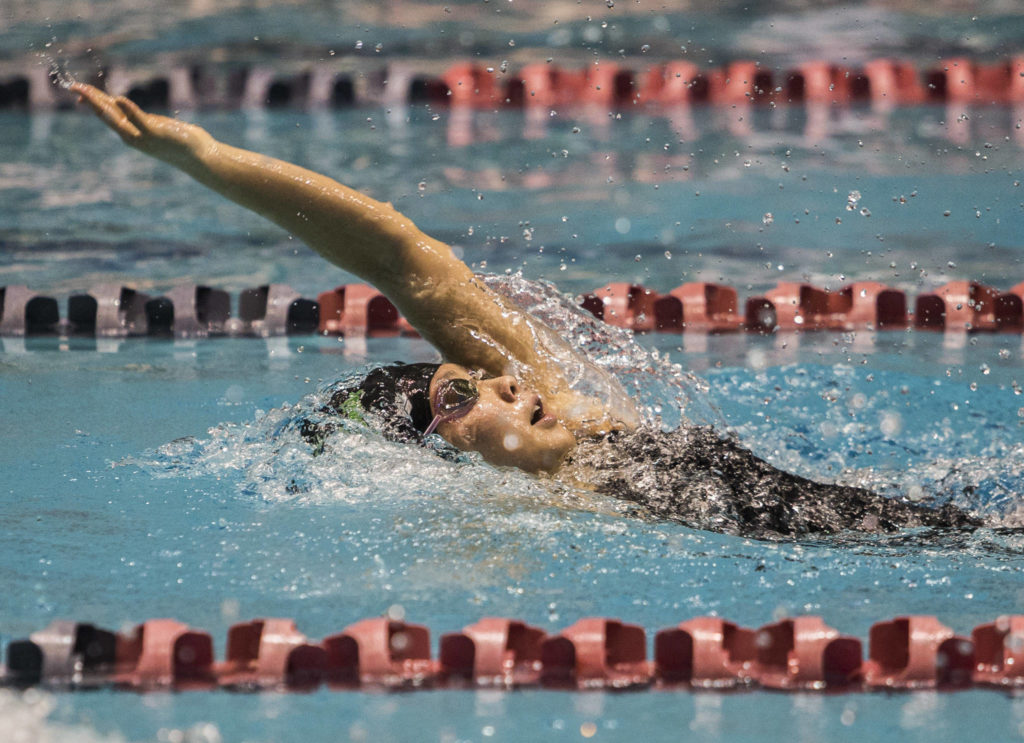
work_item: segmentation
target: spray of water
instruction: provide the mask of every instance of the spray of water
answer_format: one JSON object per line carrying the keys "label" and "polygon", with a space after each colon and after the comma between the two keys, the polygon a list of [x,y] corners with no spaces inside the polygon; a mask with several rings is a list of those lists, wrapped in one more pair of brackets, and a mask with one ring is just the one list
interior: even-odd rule
{"label": "spray of water", "polygon": [[[767,389],[777,389],[775,403],[788,409],[787,418],[753,419],[738,428],[742,444],[782,469],[822,482],[838,482],[937,508],[950,504],[1000,526],[1020,525],[1021,517],[1016,491],[1024,473],[1024,446],[1003,446],[972,452],[953,436],[918,428],[914,410],[899,413],[877,379],[862,393],[859,372],[847,366],[806,366],[740,371],[714,377],[715,390],[663,356],[640,345],[631,333],[600,323],[549,284],[512,276],[486,278],[489,285],[544,321],[560,338],[567,339],[582,371],[576,383],[595,395],[609,379],[627,390],[640,409],[645,429],[669,431],[701,423],[725,431],[724,417],[710,400],[731,397],[756,411]],[[235,482],[237,495],[267,502],[362,504],[407,509],[440,502],[468,520],[506,520],[509,529],[539,529],[559,528],[558,512],[603,511],[622,514],[636,508],[591,492],[585,481],[566,477],[555,480],[489,467],[474,454],[457,452],[432,435],[426,446],[441,456],[427,456],[422,448],[388,441],[371,422],[344,420],[323,411],[334,390],[355,386],[362,373],[338,380],[292,405],[257,414],[248,424],[225,424],[210,430],[208,438],[176,440],[131,462],[158,476],[207,477]],[[334,427],[319,456],[301,432],[305,422]]]}
{"label": "spray of water", "polygon": [[35,52],[41,64],[48,69],[50,78],[61,88],[67,90],[77,81],[68,67],[69,63],[64,56],[64,50],[55,36]]}

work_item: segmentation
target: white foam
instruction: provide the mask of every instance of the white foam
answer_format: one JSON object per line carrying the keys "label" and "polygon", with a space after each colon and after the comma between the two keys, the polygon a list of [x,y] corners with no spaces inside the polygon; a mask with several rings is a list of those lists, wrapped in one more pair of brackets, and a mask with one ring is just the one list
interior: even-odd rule
{"label": "white foam", "polygon": [[85,724],[62,724],[49,719],[57,707],[56,699],[53,695],[33,689],[20,692],[0,688],[0,727],[4,732],[5,743],[122,743],[127,739],[119,733],[103,734]]}

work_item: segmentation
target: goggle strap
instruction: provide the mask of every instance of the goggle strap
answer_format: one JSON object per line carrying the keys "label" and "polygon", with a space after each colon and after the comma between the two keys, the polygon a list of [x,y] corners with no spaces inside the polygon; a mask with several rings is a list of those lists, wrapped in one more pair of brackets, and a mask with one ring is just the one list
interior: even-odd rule
{"label": "goggle strap", "polygon": [[423,435],[424,438],[434,432],[434,431],[442,420],[442,416],[436,414],[433,419],[424,432]]}

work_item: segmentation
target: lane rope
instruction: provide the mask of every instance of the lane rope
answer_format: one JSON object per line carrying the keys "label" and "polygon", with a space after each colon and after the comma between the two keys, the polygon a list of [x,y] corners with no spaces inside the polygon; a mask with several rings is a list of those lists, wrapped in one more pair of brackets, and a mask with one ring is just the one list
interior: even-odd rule
{"label": "lane rope", "polygon": [[[356,60],[311,66],[283,63],[278,70],[265,66],[236,67],[192,65],[170,58],[160,65],[133,69],[115,64],[95,71],[88,81],[115,95],[127,95],[144,107],[176,110],[212,106],[224,108],[330,107],[419,104],[486,109],[592,106],[669,108],[694,104],[733,107],[751,105],[847,105],[865,103],[887,107],[940,103],[999,105],[1024,103],[1024,55],[1019,54],[984,63],[960,55],[921,67],[906,59],[877,58],[856,66],[828,60],[814,60],[788,67],[773,67],[749,60],[738,60],[723,66],[705,68],[686,60],[603,62],[576,68],[548,62],[511,67],[458,60],[443,67],[432,61],[410,60],[374,66]],[[31,67],[0,77],[0,108],[45,109],[72,105],[45,68]],[[83,60],[82,68],[96,68],[95,60]]]}
{"label": "lane rope", "polygon": [[[905,292],[874,281],[853,281],[834,291],[799,282],[779,282],[775,288],[741,302],[736,288],[725,285],[691,281],[662,294],[637,284],[614,282],[579,297],[580,305],[607,323],[639,332],[702,333],[802,331],[910,330],[1021,333],[1024,329],[1024,281],[1005,291],[973,281],[957,280],[916,296],[912,304]],[[63,315],[57,300],[21,285],[0,286],[0,337],[43,336],[131,337],[136,336],[193,338],[215,336],[272,336],[321,334],[331,336],[416,336],[416,331],[385,296],[367,284],[348,284],[320,293],[316,299],[305,298],[286,284],[270,284],[241,291],[235,302],[226,291],[201,285],[179,285],[163,295],[151,296],[127,286],[106,283],[67,298]]]}
{"label": "lane rope", "polygon": [[553,635],[518,620],[490,617],[440,637],[438,656],[432,656],[429,628],[386,616],[361,620],[317,642],[300,633],[293,619],[258,619],[233,625],[228,632],[225,657],[217,661],[210,634],[172,619],[150,619],[123,635],[85,623],[58,620],[26,639],[9,642],[0,682],[15,687],[40,686],[65,690],[108,688],[139,691],[167,689],[310,690],[324,685],[334,690],[435,688],[682,689],[859,692],[886,690],[958,690],[974,688],[1013,690],[1024,687],[1024,615],[1002,616],[962,637],[931,615],[909,615],[878,622],[870,628],[866,657],[861,639],[842,635],[817,616],[797,616],[749,630],[719,617],[698,617],[655,632],[651,659],[643,627],[604,617],[583,618]]}

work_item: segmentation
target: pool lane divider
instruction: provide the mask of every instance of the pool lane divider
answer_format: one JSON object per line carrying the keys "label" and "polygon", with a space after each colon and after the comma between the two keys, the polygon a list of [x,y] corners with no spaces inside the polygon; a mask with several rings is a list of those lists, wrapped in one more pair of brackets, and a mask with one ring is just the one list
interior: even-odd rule
{"label": "pool lane divider", "polygon": [[[579,297],[581,306],[606,323],[638,332],[701,333],[808,331],[906,330],[1021,333],[1024,329],[1024,281],[1005,291],[973,281],[956,280],[914,297],[913,309],[905,292],[875,281],[854,281],[835,291],[805,283],[783,281],[761,295],[747,297],[742,307],[737,289],[726,285],[698,282],[685,283],[663,294],[636,284],[614,282]],[[178,285],[164,295],[150,296],[128,286],[106,283],[68,297],[63,317],[57,300],[20,285],[0,286],[0,337],[43,336],[74,336],[120,338],[138,336],[193,338],[216,336],[272,336],[321,334],[335,336],[416,336],[416,331],[385,296],[366,284],[347,284],[319,294],[316,299],[305,298],[286,284],[271,284],[243,290],[237,295],[237,316],[232,316],[232,299],[226,291],[201,285]]]}
{"label": "pool lane divider", "polygon": [[[495,66],[459,60],[447,64],[414,59],[378,64],[349,60],[311,65],[282,61],[274,68],[267,66],[192,65],[174,60],[133,69],[119,65],[99,68],[86,79],[112,94],[128,96],[144,107],[173,110],[214,106],[222,108],[306,108],[422,104],[466,109],[607,107],[620,109],[630,106],[671,109],[691,105],[735,106],[756,105],[846,105],[862,103],[884,106],[954,103],[986,105],[1024,103],[1024,55],[1017,54],[988,63],[961,56],[942,59],[922,67],[906,59],[878,58],[855,65],[820,58],[789,67],[772,67],[753,60],[736,60],[723,66],[703,67],[682,58],[651,63],[645,60],[603,61],[575,68],[547,62]],[[72,104],[44,68],[38,66],[0,75],[0,107],[44,110]]]}
{"label": "pool lane divider", "polygon": [[150,619],[125,635],[74,621],[56,621],[26,639],[9,642],[0,681],[7,686],[71,690],[105,688],[139,691],[203,689],[309,691],[324,686],[333,690],[438,688],[661,689],[853,692],[990,688],[1015,691],[1024,688],[1024,615],[1003,616],[974,628],[970,637],[959,636],[933,616],[912,615],[879,622],[870,627],[867,658],[860,639],[842,635],[817,616],[798,616],[750,630],[718,617],[698,617],[656,632],[652,659],[647,659],[647,639],[643,627],[604,617],[583,618],[554,635],[515,619],[487,618],[440,638],[438,657],[432,657],[429,630],[423,626],[385,617],[363,619],[317,642],[300,632],[292,619],[258,619],[233,625],[228,632],[225,659],[216,661],[211,635],[172,619]]}

